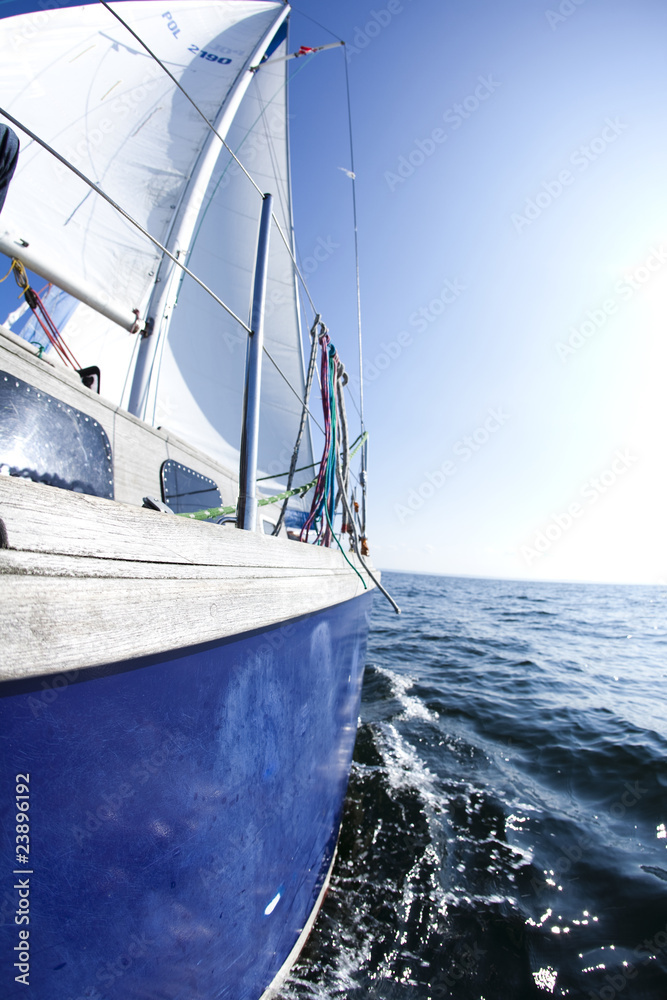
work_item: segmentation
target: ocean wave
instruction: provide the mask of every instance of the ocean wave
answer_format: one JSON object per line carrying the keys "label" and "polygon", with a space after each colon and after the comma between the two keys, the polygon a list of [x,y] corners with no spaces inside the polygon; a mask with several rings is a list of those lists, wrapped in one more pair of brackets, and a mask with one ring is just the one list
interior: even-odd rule
{"label": "ocean wave", "polygon": [[664,597],[653,601],[651,589],[482,581],[386,574],[385,579],[405,611],[399,624],[378,602],[374,615],[355,756],[332,885],[310,941],[282,996],[287,1000],[414,998],[418,1000],[521,1000],[538,997],[617,997],[664,1000],[667,977],[667,918],[664,907],[667,872],[667,725],[660,705],[664,679]]}

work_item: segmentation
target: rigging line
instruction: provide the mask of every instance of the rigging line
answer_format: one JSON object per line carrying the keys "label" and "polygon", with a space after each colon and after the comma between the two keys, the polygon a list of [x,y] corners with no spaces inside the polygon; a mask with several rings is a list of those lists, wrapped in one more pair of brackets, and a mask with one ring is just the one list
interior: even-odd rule
{"label": "rigging line", "polygon": [[356,411],[361,419],[361,414],[359,408],[355,399],[352,393],[351,387],[349,383],[345,387],[349,394],[349,398]]}
{"label": "rigging line", "polygon": [[26,134],[40,145],[76,175],[146,237],[152,243],[208,293],[221,307],[249,333],[253,332],[210,288],[154,237],[149,233],[131,216],[96,184],[33,132],[2,108],[0,108],[0,114]]}
{"label": "rigging line", "polygon": [[288,240],[283,230],[274,213],[272,213],[273,220],[283,241],[293,263],[294,268],[297,275],[300,280],[314,313],[317,314],[317,310],[311,297],[308,288],[299,268]]}
{"label": "rigging line", "polygon": [[359,358],[359,413],[362,432],[365,428],[364,421],[363,373],[361,310],[359,257],[358,240],[358,227],[356,193],[356,179],[354,161],[354,150],[348,64],[347,57],[347,50],[344,48],[345,66],[345,75],[348,113],[348,123],[350,154],[350,164],[352,176],[352,192],[354,235],[357,302],[358,344]]}
{"label": "rigging line", "polygon": [[349,559],[344,550],[339,538],[335,533],[327,507],[325,503],[324,509],[331,533],[337,544],[345,560],[355,572],[361,581],[365,591],[369,589],[362,575],[359,571]]}
{"label": "rigging line", "polygon": [[[135,337],[133,345],[132,352],[131,352],[120,398],[121,406],[124,400],[128,381],[131,373],[134,369],[135,358],[141,338]],[[116,425],[116,423],[114,419],[114,429]],[[115,450],[115,444],[114,446],[114,452]]]}
{"label": "rigging line", "polygon": [[[272,218],[287,250],[293,265],[296,274],[302,285],[311,307],[314,315],[319,314],[313,301],[306,283],[305,279],[302,274],[295,256],[294,250],[282,228],[275,212],[272,212]],[[278,93],[283,90],[292,79],[312,60],[313,56],[311,55],[304,60],[303,64],[296,69],[291,75],[286,74],[285,82],[271,99],[269,104],[274,100]],[[255,122],[255,124],[264,113],[263,108]]]}
{"label": "rigging line", "polygon": [[344,44],[344,40],[338,36],[328,28],[307,14],[303,11],[295,7],[294,4],[290,4],[293,11],[304,17],[324,30],[328,33],[333,37]]}
{"label": "rigging line", "polygon": [[[357,294],[357,309],[359,345],[360,393],[360,408],[356,404],[351,394],[350,397],[360,417],[362,431],[364,430],[363,405],[362,354],[360,289],[356,195],[356,180],[354,166],[354,155],[352,131],[348,62],[346,49],[344,49],[346,86],[351,169],[352,175],[354,232]],[[345,46],[344,40],[330,29],[298,8],[291,4],[292,10],[317,25]]]}
{"label": "rigging line", "polygon": [[251,182],[259,194],[263,197],[264,193],[230,147],[176,78],[166,66],[141,38],[120,16],[117,12],[113,10],[105,0],[98,0],[126,29],[155,61],[168,76],[224,146],[236,161],[243,172]]}
{"label": "rigging line", "polygon": [[[304,401],[302,397],[292,385],[286,375],[282,371],[277,363],[264,345],[263,351],[301,404],[303,407]],[[309,407],[306,407],[308,413],[313,421],[321,432],[324,434],[324,430],[312,413]]]}
{"label": "rigging line", "polygon": [[[286,247],[294,266],[295,272],[304,290],[309,302],[314,315],[317,315],[318,311],[313,301],[307,286],[305,279],[302,274],[295,256],[295,254],[286,236],[274,214],[274,219],[280,235]],[[296,69],[289,77],[289,83],[303,69],[305,69],[307,64],[313,59],[313,54],[304,60],[303,64]],[[296,239],[295,241],[295,249],[296,247]]]}
{"label": "rigging line", "polygon": [[[153,356],[150,367],[149,380],[147,384],[145,411],[148,412],[149,402],[149,396],[148,387],[151,383],[154,387],[151,393],[153,397],[153,404],[151,422],[152,426],[155,426],[158,403],[159,388],[161,380],[161,373],[167,337],[161,337]],[[181,275],[181,279],[184,280],[184,275]],[[153,382],[154,376],[155,372],[155,379]]]}
{"label": "rigging line", "polygon": [[[256,478],[257,483],[268,480],[278,480],[282,478],[286,478],[289,474],[289,470],[283,473],[273,474],[266,476]],[[306,466],[301,467],[294,470],[295,473],[319,466],[320,462],[313,462]]]}

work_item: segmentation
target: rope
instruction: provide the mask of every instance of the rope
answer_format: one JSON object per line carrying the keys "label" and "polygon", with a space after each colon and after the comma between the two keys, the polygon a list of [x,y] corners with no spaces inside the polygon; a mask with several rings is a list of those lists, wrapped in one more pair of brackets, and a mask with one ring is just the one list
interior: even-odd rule
{"label": "rope", "polygon": [[[339,456],[341,464],[341,474],[343,491],[347,496],[349,480],[349,460],[348,425],[345,407],[344,390],[344,386],[347,380],[347,376],[343,373],[337,382],[338,411],[340,432],[341,447]],[[338,497],[336,503],[336,508],[338,505]]]}
{"label": "rope", "polygon": [[343,371],[336,350],[325,329],[318,337],[321,350],[321,380],[325,438],[322,456],[310,513],[301,530],[300,540],[308,542],[310,530],[316,530],[315,544],[330,547],[334,512],[334,493],[335,467],[337,447],[336,380]]}
{"label": "rope", "polygon": [[335,533],[333,526],[329,518],[329,514],[325,505],[326,516],[329,523],[329,527],[333,536],[337,543],[344,558],[360,579],[365,590],[369,588],[364,580],[362,575],[349,559],[343,548],[339,538]]}
{"label": "rope", "polygon": [[17,284],[22,290],[22,294],[26,302],[51,344],[63,363],[71,366],[77,373],[81,367],[74,355],[65,342],[51,318],[38,293],[30,286],[25,268],[21,261],[16,258],[12,258],[12,263],[6,279],[13,270]]}
{"label": "rope", "polygon": [[[314,374],[318,343],[317,330],[318,324],[323,332],[326,328],[321,322],[321,316],[317,314],[310,332],[312,342],[302,411],[300,423],[294,447],[288,475],[287,490],[291,489],[303,433],[305,428],[308,409],[308,403]],[[278,520],[272,532],[274,536],[279,534],[284,520],[289,498],[285,498]]]}

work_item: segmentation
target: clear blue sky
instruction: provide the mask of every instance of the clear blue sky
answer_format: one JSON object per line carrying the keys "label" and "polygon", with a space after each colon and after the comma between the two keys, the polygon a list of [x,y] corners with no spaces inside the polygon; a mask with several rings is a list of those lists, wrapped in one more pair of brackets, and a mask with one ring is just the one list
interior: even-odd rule
{"label": "clear blue sky", "polygon": [[[667,582],[666,492],[667,122],[667,8],[661,0],[586,0],[575,2],[407,0],[392,4],[303,0],[295,7],[346,39],[352,88],[362,277],[366,420],[370,433],[370,542],[379,566],[415,571],[527,578]],[[337,51],[318,55],[293,79],[294,182],[300,253],[307,258],[320,238],[342,244],[312,273],[308,285],[345,357],[354,358],[354,300],[347,179],[339,167],[347,167],[342,60]],[[331,37],[295,12],[294,44],[320,44]]]}
{"label": "clear blue sky", "polygon": [[[667,582],[667,540],[665,532],[667,232],[667,7],[663,0],[508,0],[504,3],[440,0],[299,0],[292,10],[293,46],[326,44],[333,37],[308,16],[346,40],[352,90],[362,283],[366,423],[370,432],[369,535],[373,559],[380,567],[424,572],[546,579]],[[343,53],[335,50],[294,62],[291,108],[293,179],[298,244],[313,296],[349,369],[356,367],[356,308],[352,243],[349,161]]]}

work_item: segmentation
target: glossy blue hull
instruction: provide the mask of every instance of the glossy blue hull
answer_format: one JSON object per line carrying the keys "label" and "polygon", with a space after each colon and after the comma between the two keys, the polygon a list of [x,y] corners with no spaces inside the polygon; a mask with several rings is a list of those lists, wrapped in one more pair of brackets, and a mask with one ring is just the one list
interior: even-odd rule
{"label": "glossy blue hull", "polygon": [[[371,595],[366,595],[262,632],[145,660],[6,686],[0,704],[1,782],[3,855],[0,914],[0,996],[41,1000],[257,1000],[272,981],[293,948],[319,896],[334,853],[356,731]],[[29,849],[28,864],[17,861],[14,809],[17,775],[29,776]],[[29,964],[28,982],[15,980]]]}

